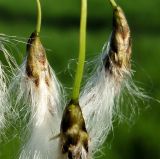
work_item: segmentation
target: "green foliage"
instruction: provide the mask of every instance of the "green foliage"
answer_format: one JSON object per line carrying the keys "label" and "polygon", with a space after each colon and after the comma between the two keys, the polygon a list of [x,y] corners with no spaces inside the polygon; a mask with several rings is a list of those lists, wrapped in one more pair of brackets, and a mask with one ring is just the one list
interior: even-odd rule
{"label": "green foliage", "polygon": [[[119,0],[119,4],[123,7],[129,22],[131,28],[133,39],[133,68],[136,72],[135,73],[134,79],[143,83],[142,85],[150,96],[156,98],[160,98],[160,77],[159,72],[160,68],[159,64],[160,54],[160,32],[159,11],[160,1],[158,0],[153,1],[137,0],[131,1]],[[47,49],[47,54],[49,61],[57,73],[59,78],[65,86],[70,87],[72,86],[73,79],[70,75],[68,70],[68,60],[73,59],[78,57],[79,33],[79,23],[80,1],[70,0],[71,1],[63,0],[59,1],[45,0],[42,2],[43,14],[43,18],[41,34],[41,38],[44,45]],[[151,100],[148,107],[143,107],[141,102],[139,105],[141,111],[140,115],[135,120],[135,124],[130,127],[126,124],[120,124],[117,128],[117,123],[113,134],[111,134],[104,148],[105,155],[99,158],[104,159],[133,159],[156,159],[160,158],[160,133],[159,118],[160,110],[159,103]],[[26,42],[30,34],[34,30],[36,22],[36,14],[35,10],[36,4],[34,1],[23,0],[23,2],[20,0],[1,0],[0,8],[1,12],[0,19],[0,32],[9,35],[16,35],[18,39]],[[112,17],[111,19],[112,11],[108,2],[107,6],[106,0],[93,0],[88,2],[89,11],[88,16],[87,49],[87,58],[92,58],[99,54],[104,43],[108,38],[111,31]],[[0,143],[0,158],[5,159],[17,158],[17,155],[19,151],[20,142],[18,137],[15,137],[6,144]],[[25,44],[18,44],[16,48],[19,48],[15,54],[19,63],[21,63],[25,53]],[[73,61],[70,66],[71,73],[74,73],[74,66],[73,68]],[[12,130],[8,130],[10,135],[12,134]]]}

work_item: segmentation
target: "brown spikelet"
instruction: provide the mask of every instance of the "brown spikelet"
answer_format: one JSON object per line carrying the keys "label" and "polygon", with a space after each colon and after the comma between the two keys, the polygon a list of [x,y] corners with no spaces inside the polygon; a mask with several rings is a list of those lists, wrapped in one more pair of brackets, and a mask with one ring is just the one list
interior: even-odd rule
{"label": "brown spikelet", "polygon": [[118,6],[113,10],[113,30],[110,41],[109,46],[109,50],[107,55],[105,56],[104,61],[103,60],[106,70],[108,70],[112,73],[114,73],[115,69],[114,71],[115,68],[117,72],[118,69],[130,69],[130,65],[131,49],[131,40],[130,29],[126,18],[122,9]]}
{"label": "brown spikelet", "polygon": [[45,76],[46,82],[46,84],[49,86],[50,73],[48,65],[48,62],[46,57],[46,53],[44,48],[42,44],[41,43],[40,38],[36,33],[32,33],[28,41],[27,48],[27,60],[26,69],[26,73],[28,77],[33,79],[35,82],[35,84],[38,88],[39,83],[39,79],[42,72],[46,72],[46,78]]}
{"label": "brown spikelet", "polygon": [[78,105],[80,104],[75,104],[72,100],[67,106],[64,111],[64,112],[61,124],[61,139],[62,149],[62,153],[67,153],[69,159],[80,159],[82,154],[82,148],[84,148],[87,154],[88,152],[88,141],[89,137],[86,128],[85,123],[80,106]]}

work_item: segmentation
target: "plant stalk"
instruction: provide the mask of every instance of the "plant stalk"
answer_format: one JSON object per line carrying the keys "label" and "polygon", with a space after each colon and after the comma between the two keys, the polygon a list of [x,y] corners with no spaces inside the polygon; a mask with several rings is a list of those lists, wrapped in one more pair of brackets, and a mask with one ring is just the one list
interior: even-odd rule
{"label": "plant stalk", "polygon": [[41,26],[42,16],[41,5],[40,0],[36,0],[37,4],[37,22],[36,29],[36,33],[38,36],[41,30]]}
{"label": "plant stalk", "polygon": [[80,92],[80,88],[83,75],[84,66],[85,60],[86,44],[86,33],[87,17],[87,0],[82,0],[81,3],[81,12],[80,29],[80,41],[79,56],[75,78],[73,89],[72,100],[76,102],[78,102],[78,100]]}
{"label": "plant stalk", "polygon": [[117,4],[116,4],[115,0],[109,0],[110,2],[110,3],[114,9],[117,8]]}

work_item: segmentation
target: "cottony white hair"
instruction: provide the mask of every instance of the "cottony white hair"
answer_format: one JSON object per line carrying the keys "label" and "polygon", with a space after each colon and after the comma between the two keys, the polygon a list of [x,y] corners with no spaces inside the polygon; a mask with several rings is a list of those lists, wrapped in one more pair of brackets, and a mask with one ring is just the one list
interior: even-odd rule
{"label": "cottony white hair", "polygon": [[[4,133],[5,128],[7,127],[9,123],[6,118],[7,117],[11,117],[12,113],[10,110],[11,110],[10,97],[8,91],[8,87],[7,87],[9,80],[9,76],[8,78],[7,74],[15,72],[14,71],[15,67],[17,67],[18,66],[15,59],[6,48],[5,46],[10,43],[10,38],[7,36],[3,34],[0,34],[0,53],[3,58],[4,56],[4,61],[6,60],[8,66],[3,65],[1,60],[0,63],[0,134]],[[7,73],[4,71],[5,69],[7,72]]]}
{"label": "cottony white hair", "polygon": [[[105,141],[108,135],[113,128],[113,121],[116,116],[122,117],[122,114],[120,112],[121,107],[119,106],[124,103],[125,99],[123,98],[124,94],[127,98],[129,98],[134,102],[136,103],[135,96],[139,98],[144,98],[145,96],[134,83],[132,79],[132,73],[130,69],[124,68],[119,69],[115,68],[113,74],[111,74],[109,70],[106,70],[106,69],[103,62],[104,58],[108,53],[110,45],[109,41],[107,48],[107,50],[105,45],[101,57],[98,58],[100,59],[96,59],[96,70],[94,70],[94,74],[89,78],[81,93],[80,102],[80,103],[86,124],[86,127],[90,137],[90,150],[93,155],[96,153]],[[130,103],[130,107],[134,110],[134,107],[132,107],[132,103]],[[129,107],[128,105],[125,107]]]}
{"label": "cottony white hair", "polygon": [[8,66],[9,66],[7,71],[9,72],[7,73],[11,73],[11,75],[14,73],[15,69],[18,69],[18,65],[14,57],[11,53],[12,52],[9,52],[6,48],[7,45],[11,45],[12,48],[15,44],[14,43],[13,41],[12,43],[12,39],[11,37],[4,34],[0,34],[0,52],[2,52],[4,56],[6,61],[7,61]]}
{"label": "cottony white hair", "polygon": [[[5,117],[4,116],[6,107],[5,109],[6,106],[5,105],[4,99],[6,98],[4,98],[6,90],[6,82],[3,69],[2,66],[1,60],[0,62],[0,131],[3,129],[5,124],[4,125],[5,121]],[[3,51],[2,45],[3,47],[2,43],[1,36],[0,37],[0,51]]]}
{"label": "cottony white hair", "polygon": [[5,113],[7,108],[6,93],[7,90],[6,85],[6,81],[4,73],[1,62],[0,60],[0,134],[3,129],[4,129],[6,121],[5,120]]}
{"label": "cottony white hair", "polygon": [[114,111],[114,99],[116,94],[115,85],[115,84],[112,77],[108,76],[106,76],[105,68],[102,67],[97,69],[95,74],[89,79],[86,85],[83,90],[82,95],[81,93],[80,103],[86,124],[86,127],[90,137],[91,138],[90,149],[94,152],[100,147],[105,140],[108,134],[112,127],[112,119]]}
{"label": "cottony white hair", "polygon": [[[35,80],[27,76],[26,71],[26,59],[17,74],[13,80],[11,87],[11,89],[15,91],[16,95],[16,102],[17,108],[19,112],[19,118],[22,118],[22,120],[28,119],[29,114],[29,120],[27,126],[29,132],[30,130],[30,135],[27,137],[29,138],[27,142],[23,147],[19,159],[51,159],[55,155],[54,151],[58,151],[60,149],[55,150],[58,144],[58,140],[51,141],[50,138],[58,134],[59,130],[62,113],[62,101],[61,99],[63,95],[61,93],[61,86],[55,75],[54,71],[50,67],[46,70],[42,71],[40,75],[39,80],[38,86],[36,85]],[[49,70],[51,76],[50,78],[49,85],[47,85],[45,76],[47,75]]]}

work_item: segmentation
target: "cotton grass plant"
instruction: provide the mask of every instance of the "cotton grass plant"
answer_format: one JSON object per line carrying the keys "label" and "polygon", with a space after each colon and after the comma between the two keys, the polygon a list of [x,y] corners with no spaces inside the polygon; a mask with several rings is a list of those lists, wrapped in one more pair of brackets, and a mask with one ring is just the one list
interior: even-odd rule
{"label": "cotton grass plant", "polygon": [[73,90],[70,102],[68,104],[65,108],[62,119],[61,124],[59,138],[60,139],[61,151],[62,155],[63,154],[67,156],[64,158],[72,159],[87,159],[91,157],[90,155],[90,151],[89,142],[90,138],[86,128],[85,122],[81,108],[81,105],[79,104],[80,90],[84,67],[85,58],[86,46],[86,35],[87,15],[87,0],[82,0],[81,3],[81,11],[80,32],[80,42],[79,55],[79,59],[77,65],[77,69],[75,77],[74,85],[73,86]]}
{"label": "cotton grass plant", "polygon": [[[129,98],[129,95],[135,105],[136,102],[135,97],[141,98],[145,98],[145,96],[134,83],[132,79],[133,73],[131,67],[131,49],[132,45],[130,29],[124,13],[120,6],[113,0],[109,0],[113,10],[113,21],[112,32],[109,39],[105,44],[101,53],[95,63],[96,68],[92,76],[87,79],[84,87],[81,90],[81,85],[83,77],[86,49],[86,37],[87,15],[87,0],[81,0],[80,40],[79,55],[72,94],[67,104],[64,97],[63,89],[47,59],[46,52],[41,42],[40,36],[41,26],[41,19],[42,17],[40,0],[36,0],[37,4],[37,24],[35,32],[32,33],[27,43],[26,50],[26,56],[19,68],[15,60],[1,44],[2,39],[0,37],[0,48],[4,54],[10,68],[13,77],[8,88],[2,63],[0,62],[0,132],[6,124],[5,114],[9,108],[15,113],[14,120],[21,123],[21,130],[23,134],[22,138],[26,143],[23,142],[18,159],[94,159],[96,153],[101,147],[106,140],[113,127],[113,123],[117,116],[122,118],[121,111],[121,104],[125,102],[125,97]],[[8,101],[12,101],[12,109],[10,106]],[[12,67],[14,64],[16,71]]]}
{"label": "cotton grass plant", "polygon": [[[116,116],[123,118],[118,114],[121,114],[120,110],[121,108],[121,104],[124,104],[125,99],[123,98],[123,94],[127,95],[126,97],[134,100],[134,97],[142,98],[146,96],[143,94],[133,82],[132,78],[131,61],[131,46],[132,48],[130,29],[127,20],[121,7],[116,4],[114,0],[110,0],[111,5],[113,10],[113,26],[111,35],[108,42],[104,46],[101,55],[95,61],[96,68],[92,76],[88,80],[81,93],[80,102],[86,123],[86,127],[88,131],[90,138],[90,148],[94,156],[95,152],[96,153],[106,140],[108,135],[113,128],[113,123]],[[132,103],[131,105],[127,105],[127,107],[132,107]]]}
{"label": "cotton grass plant", "polygon": [[125,82],[130,75],[130,69],[131,63],[130,65],[131,49],[131,41],[130,30],[127,21],[123,12],[121,8],[117,5],[116,5],[114,1],[110,1],[113,9],[113,30],[108,42],[105,45],[100,56],[97,61],[97,68],[95,72],[92,77],[91,76],[86,85],[82,91],[80,101],[83,106],[82,109],[87,124],[87,128],[90,134],[91,140],[91,144],[93,152],[94,152],[103,144],[107,137],[107,136],[112,128],[113,118],[116,112],[117,107],[116,106],[118,98],[121,92],[122,87],[125,87]]}
{"label": "cotton grass plant", "polygon": [[47,59],[45,50],[40,40],[41,18],[41,7],[40,2],[41,1],[37,0],[38,15],[37,21],[37,25],[36,30],[30,37],[27,44],[27,55],[24,60],[23,64],[20,67],[12,81],[10,86],[11,92],[15,91],[15,109],[19,111],[19,115],[20,119],[25,120],[26,124],[28,140],[21,150],[20,159],[45,159],[52,158],[52,150],[55,144],[49,140],[53,134],[57,134],[56,130],[58,130],[57,126],[58,122],[60,126],[61,112],[62,112],[61,107],[61,97],[62,99],[61,91],[61,87],[56,77],[54,72],[49,64]]}

